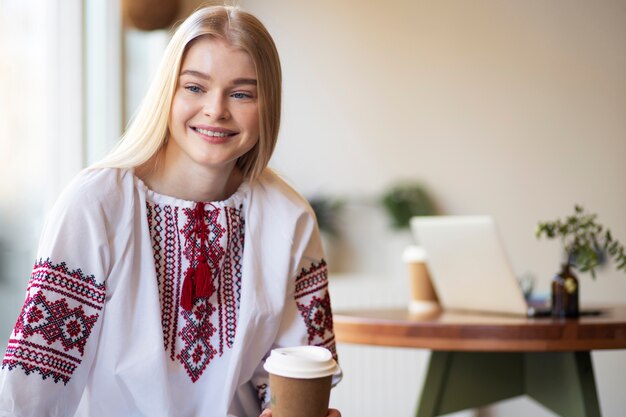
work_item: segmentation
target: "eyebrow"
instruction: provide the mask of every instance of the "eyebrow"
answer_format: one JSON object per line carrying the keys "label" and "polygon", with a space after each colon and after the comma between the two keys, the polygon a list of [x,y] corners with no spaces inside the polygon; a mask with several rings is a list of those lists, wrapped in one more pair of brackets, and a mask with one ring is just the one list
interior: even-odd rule
{"label": "eyebrow", "polygon": [[[207,80],[211,80],[210,75],[196,70],[187,69],[181,72],[179,76],[188,75],[193,76]],[[231,81],[233,85],[252,85],[257,86],[257,80],[252,78],[237,78]]]}

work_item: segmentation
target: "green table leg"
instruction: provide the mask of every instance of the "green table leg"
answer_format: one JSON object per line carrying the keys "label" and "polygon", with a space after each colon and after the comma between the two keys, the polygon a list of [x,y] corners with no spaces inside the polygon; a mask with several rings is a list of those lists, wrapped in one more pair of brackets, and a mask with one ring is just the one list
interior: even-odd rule
{"label": "green table leg", "polygon": [[548,408],[560,415],[570,417],[601,417],[596,390],[590,352],[514,353],[433,351],[431,356],[419,404],[416,413],[416,417],[431,417],[490,404],[505,399],[527,394]]}
{"label": "green table leg", "polygon": [[549,409],[562,416],[573,417],[601,417],[590,352],[547,352],[545,353],[526,353],[525,369],[526,391],[528,395]]}
{"label": "green table leg", "polygon": [[523,354],[517,353],[500,353],[432,351],[428,369],[416,415],[418,417],[431,417],[489,404],[504,399],[524,394],[523,379]]}

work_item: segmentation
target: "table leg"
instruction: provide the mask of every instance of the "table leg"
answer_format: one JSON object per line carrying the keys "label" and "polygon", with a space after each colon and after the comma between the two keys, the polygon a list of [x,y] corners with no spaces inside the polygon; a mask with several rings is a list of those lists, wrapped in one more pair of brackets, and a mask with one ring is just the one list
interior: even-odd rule
{"label": "table leg", "polygon": [[460,352],[444,351],[433,351],[431,356],[416,416],[421,417],[430,417],[476,407],[524,394],[523,377],[523,353]]}
{"label": "table leg", "polygon": [[525,375],[526,391],[529,396],[561,416],[574,417],[601,417],[590,352],[538,352],[525,354]]}
{"label": "table leg", "polygon": [[421,396],[416,413],[416,417],[431,417],[490,404],[497,401],[526,394],[557,414],[569,417],[601,417],[596,389],[590,352],[551,352],[515,353],[433,351],[431,355]]}

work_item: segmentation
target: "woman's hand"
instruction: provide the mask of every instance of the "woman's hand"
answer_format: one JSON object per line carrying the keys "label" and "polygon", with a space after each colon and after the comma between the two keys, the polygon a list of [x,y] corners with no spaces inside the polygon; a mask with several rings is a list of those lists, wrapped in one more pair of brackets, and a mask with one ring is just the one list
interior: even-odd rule
{"label": "woman's hand", "polygon": [[[334,409],[329,409],[327,415],[327,417],[341,417],[341,413],[338,410]],[[259,417],[272,417],[272,414],[271,409],[265,409],[261,414]]]}

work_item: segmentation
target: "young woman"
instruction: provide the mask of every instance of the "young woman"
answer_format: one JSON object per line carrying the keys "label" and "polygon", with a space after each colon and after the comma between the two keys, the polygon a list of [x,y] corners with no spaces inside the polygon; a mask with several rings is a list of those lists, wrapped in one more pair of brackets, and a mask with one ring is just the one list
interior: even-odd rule
{"label": "young woman", "polygon": [[[276,142],[280,122],[281,72],[276,47],[263,25],[254,17],[233,7],[202,8],[187,19],[174,34],[157,74],[136,117],[119,144],[105,160],[81,173],[59,198],[45,226],[24,304],[9,341],[0,376],[0,416],[179,417],[270,416],[268,377],[262,366],[272,347],[310,344],[323,346],[336,353],[326,271],[316,220],[306,201],[267,167]],[[330,410],[328,416],[339,417],[338,410]]]}

